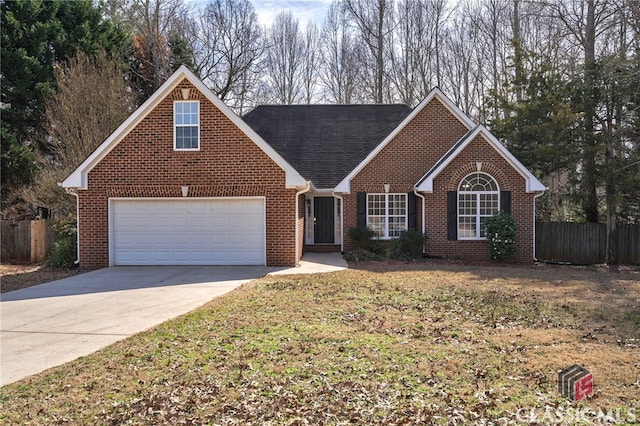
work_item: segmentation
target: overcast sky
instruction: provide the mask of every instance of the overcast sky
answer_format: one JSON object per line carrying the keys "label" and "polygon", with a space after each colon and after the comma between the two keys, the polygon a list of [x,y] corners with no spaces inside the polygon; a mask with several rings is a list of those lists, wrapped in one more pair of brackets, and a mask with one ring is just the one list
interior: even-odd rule
{"label": "overcast sky", "polygon": [[306,26],[307,22],[311,20],[315,22],[319,27],[322,24],[332,0],[252,0],[255,9],[259,20],[262,25],[270,26],[276,15],[282,11],[287,10],[291,11],[298,20],[301,26]]}
{"label": "overcast sky", "polygon": [[[261,26],[270,26],[278,13],[285,10],[289,10],[298,20],[301,27],[305,27],[308,21],[312,20],[319,26],[322,24],[332,0],[250,0],[254,7]],[[209,0],[187,0],[203,8],[209,3]]]}

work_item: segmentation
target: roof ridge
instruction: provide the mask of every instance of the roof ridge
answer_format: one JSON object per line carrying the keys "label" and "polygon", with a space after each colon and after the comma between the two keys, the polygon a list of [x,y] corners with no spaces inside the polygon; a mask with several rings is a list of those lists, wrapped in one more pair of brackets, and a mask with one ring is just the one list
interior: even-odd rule
{"label": "roof ridge", "polygon": [[344,107],[350,107],[354,106],[367,107],[380,107],[399,106],[406,107],[410,109],[413,108],[404,103],[395,103],[373,104],[366,104],[362,103],[354,104],[340,104],[320,103],[318,104],[260,104],[255,106],[254,108],[265,107]]}

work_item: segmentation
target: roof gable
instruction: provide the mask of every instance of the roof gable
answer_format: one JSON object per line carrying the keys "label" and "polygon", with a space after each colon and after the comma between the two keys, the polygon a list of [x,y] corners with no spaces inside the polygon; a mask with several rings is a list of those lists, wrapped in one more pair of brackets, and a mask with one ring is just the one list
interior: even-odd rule
{"label": "roof gable", "polygon": [[467,129],[471,129],[475,125],[471,119],[465,114],[437,88],[434,88],[427,96],[390,134],[367,155],[365,159],[360,162],[334,189],[337,192],[346,193],[350,192],[350,181],[385,148],[413,119],[431,102],[435,99],[443,104],[448,111],[464,125]]}
{"label": "roof gable", "polygon": [[238,116],[234,113],[197,77],[185,66],[183,65],[171,75],[160,88],[135,111],[88,157],[62,182],[61,187],[70,188],[87,189],[89,172],[116,146],[167,96],[186,78],[198,90],[251,140],[269,156],[285,173],[285,182],[287,187],[300,187],[305,186],[307,182],[295,169]]}
{"label": "roof gable", "polygon": [[259,106],[244,116],[244,121],[275,149],[307,179],[312,181],[315,187],[321,189],[332,189],[355,167],[411,113],[411,109],[405,105],[381,105],[279,105]]}
{"label": "roof gable", "polygon": [[496,137],[489,132],[484,126],[479,125],[472,129],[447,151],[421,179],[415,184],[416,190],[423,192],[433,192],[433,181],[477,136],[482,136],[489,144],[494,149],[525,179],[526,185],[526,192],[545,191],[547,188],[521,163],[498,141]]}

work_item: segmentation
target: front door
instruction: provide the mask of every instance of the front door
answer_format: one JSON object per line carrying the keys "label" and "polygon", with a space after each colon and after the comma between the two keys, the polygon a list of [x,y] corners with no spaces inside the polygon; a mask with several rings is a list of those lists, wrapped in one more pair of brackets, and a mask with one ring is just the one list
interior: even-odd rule
{"label": "front door", "polygon": [[334,243],[334,197],[314,197],[314,243]]}

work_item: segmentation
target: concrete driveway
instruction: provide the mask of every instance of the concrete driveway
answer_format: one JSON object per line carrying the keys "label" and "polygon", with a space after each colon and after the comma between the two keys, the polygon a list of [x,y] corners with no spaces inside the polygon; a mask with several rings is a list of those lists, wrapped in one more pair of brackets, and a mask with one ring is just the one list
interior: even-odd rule
{"label": "concrete driveway", "polygon": [[216,297],[226,293],[247,282],[269,274],[301,274],[339,271],[348,268],[347,264],[339,253],[319,254],[309,253],[304,255],[298,267],[288,268],[235,266],[227,267],[186,266],[182,267],[112,267],[74,276],[60,280],[6,293],[0,295],[0,385],[4,385],[89,354],[108,345],[199,307]]}
{"label": "concrete driveway", "polygon": [[2,294],[0,305],[0,384],[4,385],[89,354],[110,344],[192,310],[218,296],[228,292],[247,282],[273,272],[275,268],[259,267],[116,267],[99,270],[28,288]]}

